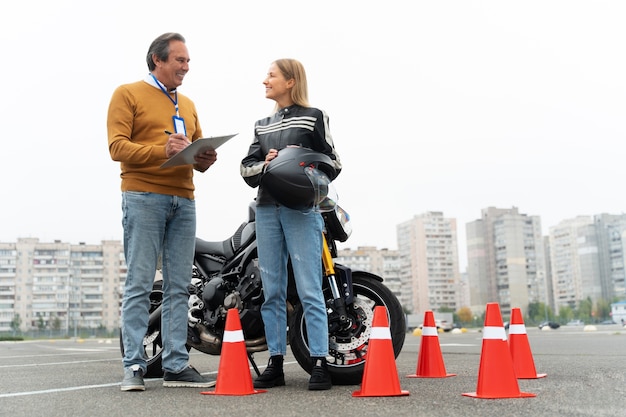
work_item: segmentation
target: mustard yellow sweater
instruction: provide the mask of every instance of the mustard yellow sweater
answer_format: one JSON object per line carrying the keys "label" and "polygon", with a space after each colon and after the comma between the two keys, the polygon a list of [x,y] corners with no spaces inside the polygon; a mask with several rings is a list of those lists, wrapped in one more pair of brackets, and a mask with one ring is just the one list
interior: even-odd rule
{"label": "mustard yellow sweater", "polygon": [[[121,191],[138,191],[172,195],[194,199],[193,166],[187,165],[160,169],[160,165],[166,161],[165,145],[169,136],[164,131],[174,131],[172,116],[176,114],[173,102],[167,98],[163,91],[143,81],[120,86],[114,91],[109,106],[107,123],[109,152],[113,160],[121,163]],[[187,135],[192,141],[203,136],[194,102],[178,92],[179,115],[185,120]]]}

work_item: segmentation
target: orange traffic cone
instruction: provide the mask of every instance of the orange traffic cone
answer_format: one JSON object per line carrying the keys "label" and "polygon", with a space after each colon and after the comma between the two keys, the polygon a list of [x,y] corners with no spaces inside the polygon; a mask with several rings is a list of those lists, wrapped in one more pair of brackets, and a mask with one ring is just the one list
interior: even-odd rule
{"label": "orange traffic cone", "polygon": [[361,390],[352,392],[352,397],[407,396],[410,392],[401,390],[395,359],[389,326],[386,307],[382,306],[375,307],[372,327],[370,336],[362,382]]}
{"label": "orange traffic cone", "polygon": [[520,391],[507,343],[507,339],[498,303],[488,303],[486,307],[486,313],[478,378],[477,388],[476,392],[461,394],[468,397],[495,399],[502,398],[512,398],[535,397],[535,394],[522,392]]}
{"label": "orange traffic cone", "polygon": [[548,374],[537,374],[526,330],[520,308],[513,308],[509,330],[509,348],[513,363],[516,376],[519,379],[534,379],[546,377]]}
{"label": "orange traffic cone", "polygon": [[433,311],[425,311],[424,320],[422,328],[422,334],[421,343],[418,356],[418,361],[416,373],[406,376],[410,378],[442,378],[454,376],[457,374],[447,374],[444,363],[440,347],[437,330],[434,318]]}
{"label": "orange traffic cone", "polygon": [[256,394],[266,392],[266,390],[255,390],[253,384],[247,357],[247,354],[238,310],[236,308],[228,309],[224,334],[216,384],[214,391],[201,392],[201,394],[210,395],[245,395]]}

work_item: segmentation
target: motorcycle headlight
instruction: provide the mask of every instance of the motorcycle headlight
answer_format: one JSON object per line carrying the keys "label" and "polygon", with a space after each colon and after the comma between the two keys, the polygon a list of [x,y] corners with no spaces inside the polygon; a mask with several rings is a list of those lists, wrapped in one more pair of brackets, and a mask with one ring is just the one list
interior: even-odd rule
{"label": "motorcycle headlight", "polygon": [[346,239],[351,235],[352,231],[352,227],[350,221],[350,217],[348,213],[338,205],[335,210],[335,214],[339,221],[339,223],[344,232]]}

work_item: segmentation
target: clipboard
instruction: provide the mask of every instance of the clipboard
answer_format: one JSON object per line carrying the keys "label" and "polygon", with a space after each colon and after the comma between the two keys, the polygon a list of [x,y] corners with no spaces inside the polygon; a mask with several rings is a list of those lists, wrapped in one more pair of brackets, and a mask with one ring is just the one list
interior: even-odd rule
{"label": "clipboard", "polygon": [[195,163],[194,156],[207,150],[212,149],[216,149],[238,134],[228,135],[204,138],[200,138],[194,141],[184,149],[170,158],[159,167],[164,168]]}

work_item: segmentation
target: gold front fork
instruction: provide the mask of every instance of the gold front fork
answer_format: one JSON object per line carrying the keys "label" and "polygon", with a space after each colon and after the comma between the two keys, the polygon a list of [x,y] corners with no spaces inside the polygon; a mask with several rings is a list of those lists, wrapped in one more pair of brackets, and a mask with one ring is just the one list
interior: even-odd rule
{"label": "gold front fork", "polygon": [[323,233],[323,244],[322,259],[324,268],[325,276],[329,283],[330,288],[334,299],[337,300],[343,298],[342,294],[339,289],[336,278],[335,273],[334,262],[325,236]]}
{"label": "gold front fork", "polygon": [[325,272],[325,276],[334,276],[335,274],[334,264],[326,238],[325,234],[322,234],[323,239],[323,244],[322,259],[324,267]]}

